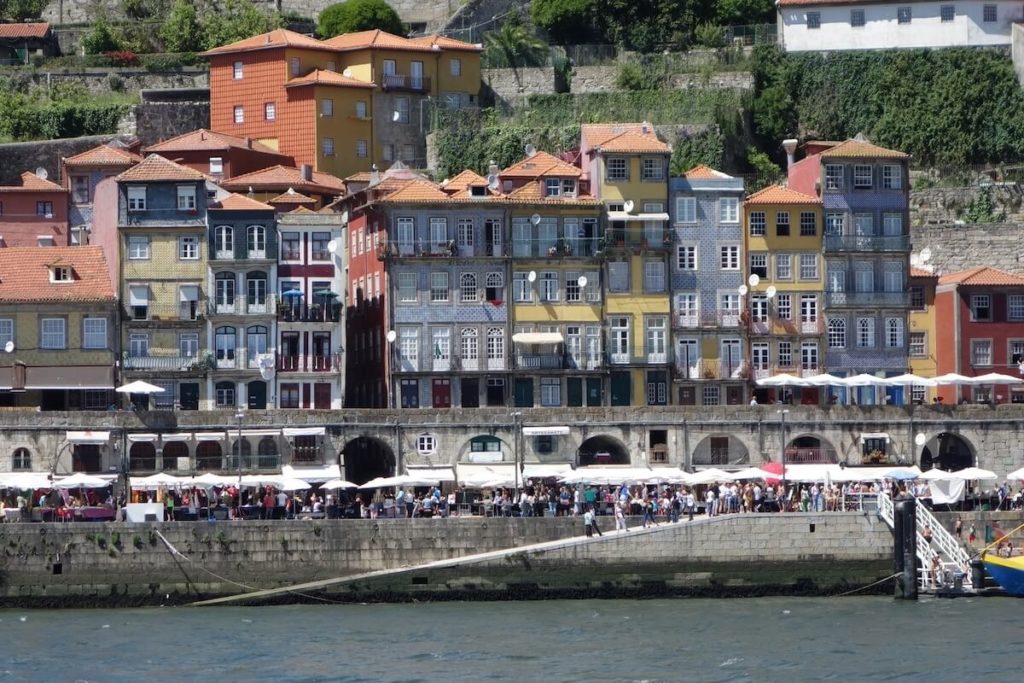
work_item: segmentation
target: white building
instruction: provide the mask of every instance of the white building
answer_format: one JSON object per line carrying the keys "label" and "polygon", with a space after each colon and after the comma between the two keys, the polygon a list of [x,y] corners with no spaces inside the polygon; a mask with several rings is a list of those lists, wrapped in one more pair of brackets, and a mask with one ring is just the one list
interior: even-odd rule
{"label": "white building", "polygon": [[787,52],[911,48],[969,47],[1010,45],[1012,24],[1024,20],[1024,3],[1006,0],[951,0],[944,2],[905,0],[901,2],[871,2],[844,0],[777,0],[779,40]]}

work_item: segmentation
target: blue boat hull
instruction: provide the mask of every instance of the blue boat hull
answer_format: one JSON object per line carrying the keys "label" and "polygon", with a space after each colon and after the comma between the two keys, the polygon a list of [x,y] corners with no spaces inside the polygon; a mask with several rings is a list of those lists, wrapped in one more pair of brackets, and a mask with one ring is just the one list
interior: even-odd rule
{"label": "blue boat hull", "polygon": [[1008,594],[1015,596],[1024,596],[1024,556],[1006,558],[985,555],[982,559],[986,570]]}

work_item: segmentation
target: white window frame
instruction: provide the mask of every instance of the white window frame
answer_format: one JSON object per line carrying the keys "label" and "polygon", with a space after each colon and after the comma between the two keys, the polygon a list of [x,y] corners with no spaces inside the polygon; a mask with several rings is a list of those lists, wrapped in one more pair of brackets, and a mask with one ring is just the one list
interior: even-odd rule
{"label": "white window frame", "polygon": [[177,209],[180,211],[192,211],[196,210],[196,188],[192,185],[179,185],[177,188]]}
{"label": "white window frame", "polygon": [[321,151],[323,156],[328,157],[334,156],[335,153],[334,142],[333,138],[327,137],[321,138]]}
{"label": "white window frame", "polygon": [[82,349],[104,349],[108,348],[107,326],[107,319],[102,317],[84,317],[82,322],[83,326]]}
{"label": "white window frame", "polygon": [[832,318],[828,320],[827,335],[828,348],[833,349],[841,349],[846,348],[847,342],[847,330],[846,319],[842,318]]}
{"label": "white window frame", "polygon": [[624,157],[608,157],[606,160],[606,180],[610,182],[624,182],[629,180],[629,160]]}
{"label": "white window frame", "polygon": [[891,317],[886,319],[885,323],[886,327],[886,347],[898,349],[904,347],[906,337],[904,320],[901,318]]}
{"label": "white window frame", "polygon": [[462,77],[461,59],[452,57],[449,62],[449,72],[452,77]]}
{"label": "white window frame", "polygon": [[200,237],[192,235],[180,235],[178,241],[178,256],[179,260],[196,260],[200,259]]}
{"label": "white window frame", "polygon": [[539,286],[539,301],[542,303],[554,303],[560,301],[560,273],[553,271],[545,271],[540,273],[538,278]]}
{"label": "white window frame", "polygon": [[927,332],[923,331],[910,331],[908,341],[908,357],[919,358],[927,357]]}
{"label": "white window frame", "polygon": [[719,197],[719,223],[739,223],[739,199],[736,197]]}
{"label": "white window frame", "polygon": [[449,287],[449,276],[447,272],[443,271],[432,271],[430,274],[430,303],[448,303],[450,298]]}
{"label": "white window frame", "polygon": [[325,98],[321,100],[321,116],[326,117],[333,117],[333,99],[329,98]]}
{"label": "white window frame", "polygon": [[147,208],[147,194],[145,186],[129,186],[127,189],[127,205],[128,211],[145,211]]}
{"label": "white window frame", "polygon": [[682,271],[696,271],[698,268],[698,250],[697,245],[691,244],[678,244],[676,251],[676,269]]}
{"label": "white window frame", "polygon": [[128,256],[129,260],[149,260],[151,257],[151,244],[149,235],[128,235]]}
{"label": "white window frame", "polygon": [[46,350],[65,350],[67,347],[67,322],[65,318],[61,317],[48,317],[40,319],[40,348]]}
{"label": "white window frame", "polygon": [[1012,321],[1019,321],[1024,320],[1024,295],[1020,294],[1009,294],[1007,297],[1007,320]]}
{"label": "white window frame", "polygon": [[654,157],[648,156],[641,159],[641,180],[651,182],[664,180],[664,160],[660,157]]}
{"label": "white window frame", "polygon": [[818,280],[819,278],[818,255],[813,253],[801,253],[799,256],[799,279],[803,281]]}
{"label": "white window frame", "polygon": [[740,268],[740,245],[720,245],[720,255],[719,264],[720,270],[729,271],[738,271]]}
{"label": "white window frame", "polygon": [[244,77],[244,64],[242,60],[237,60],[233,62],[233,80],[242,80]]}
{"label": "white window frame", "polygon": [[477,275],[472,272],[465,272],[460,275],[460,302],[465,303],[476,303],[479,299],[479,292]]}
{"label": "white window frame", "polygon": [[806,13],[806,25],[808,30],[817,30],[821,28],[821,13],[818,11],[810,11]]}
{"label": "white window frame", "polygon": [[[264,103],[264,117],[266,121],[276,121],[276,103],[272,101]],[[241,122],[236,120],[236,123],[241,123]]]}
{"label": "white window frame", "polygon": [[233,108],[233,120],[235,124],[243,124],[245,121],[244,106],[240,105],[235,105]]}
{"label": "white window frame", "polygon": [[[993,317],[992,304],[991,296],[987,294],[976,294],[971,295],[970,304],[971,317],[972,321],[985,322],[992,321]],[[985,317],[979,317],[978,312],[980,308],[986,309],[987,313]]]}
{"label": "white window frame", "polygon": [[861,316],[856,319],[856,344],[857,348],[875,348],[876,344],[875,318],[869,316],[867,317]]}
{"label": "white window frame", "polygon": [[767,215],[765,211],[752,211],[749,215],[749,232],[750,236],[765,236],[767,232]]}
{"label": "white window frame", "polygon": [[902,166],[891,164],[882,165],[882,188],[892,190],[901,190],[903,184],[902,180],[903,176]]}
{"label": "white window frame", "polygon": [[989,367],[993,366],[993,344],[991,339],[971,339],[971,365],[975,367]]}
{"label": "white window frame", "polygon": [[840,164],[825,164],[825,190],[842,190],[844,183],[844,167]]}
{"label": "white window frame", "polygon": [[792,265],[792,254],[785,253],[775,254],[775,280],[793,280]]}
{"label": "white window frame", "polygon": [[853,187],[856,189],[870,189],[873,185],[873,166],[865,164],[855,164],[853,167]]}
{"label": "white window frame", "polygon": [[676,213],[675,222],[678,224],[691,224],[697,222],[697,207],[696,198],[692,196],[677,196],[675,202]]}
{"label": "white window frame", "polygon": [[665,264],[663,260],[649,260],[644,262],[644,291],[647,293],[661,293],[666,291],[667,286],[666,279]]}

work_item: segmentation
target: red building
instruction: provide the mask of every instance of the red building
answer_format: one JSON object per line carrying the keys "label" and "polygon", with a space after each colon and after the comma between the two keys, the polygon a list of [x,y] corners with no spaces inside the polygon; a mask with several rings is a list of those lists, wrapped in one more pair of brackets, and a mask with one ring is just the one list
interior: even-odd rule
{"label": "red building", "polygon": [[199,129],[161,142],[144,149],[145,155],[156,153],[166,158],[215,178],[225,180],[277,165],[294,166],[294,159],[249,138],[235,136],[203,129]]}
{"label": "red building", "polygon": [[[936,335],[937,370],[940,374],[955,373],[971,377],[994,373],[1019,377],[1024,359],[1024,278],[986,265],[940,277],[935,297],[936,319],[947,332]],[[996,385],[973,386],[939,386],[937,394],[947,406],[964,401],[987,403],[1024,402],[1024,386]]]}
{"label": "red building", "polygon": [[21,173],[19,184],[0,187],[0,246],[9,247],[38,246],[69,246],[68,213],[69,209],[68,190],[55,183],[30,172]]}

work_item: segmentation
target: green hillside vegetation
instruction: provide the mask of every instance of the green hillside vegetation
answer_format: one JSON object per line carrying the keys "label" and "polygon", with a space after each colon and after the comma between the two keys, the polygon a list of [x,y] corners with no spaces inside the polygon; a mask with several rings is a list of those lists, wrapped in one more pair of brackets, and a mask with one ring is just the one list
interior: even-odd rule
{"label": "green hillside vegetation", "polygon": [[47,97],[37,93],[26,94],[27,88],[15,78],[0,79],[0,90],[9,94],[0,99],[0,141],[25,141],[75,137],[110,133],[115,131],[119,120],[138,101],[135,96],[116,94],[100,97],[91,95],[81,86],[62,84],[55,86]]}

